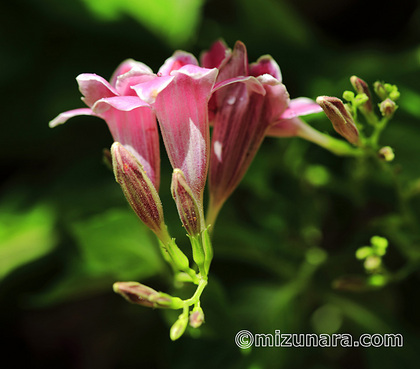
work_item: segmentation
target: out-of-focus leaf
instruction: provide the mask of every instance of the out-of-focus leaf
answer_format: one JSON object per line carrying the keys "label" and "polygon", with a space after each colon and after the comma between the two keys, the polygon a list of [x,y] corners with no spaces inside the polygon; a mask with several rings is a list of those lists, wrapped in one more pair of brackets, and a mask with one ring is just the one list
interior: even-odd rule
{"label": "out-of-focus leaf", "polygon": [[96,294],[107,289],[111,290],[113,282],[129,280],[143,280],[159,273],[163,267],[163,261],[157,245],[150,231],[140,223],[131,211],[117,208],[84,220],[77,221],[70,225],[70,229],[80,249],[81,257],[70,262],[68,268],[60,279],[56,281],[43,293],[32,297],[31,304],[40,306],[52,304],[71,299],[92,294]]}
{"label": "out-of-focus leaf", "polygon": [[127,15],[133,17],[158,36],[162,38],[172,46],[177,46],[182,45],[191,38],[194,34],[199,21],[203,0],[98,0],[83,0],[90,10],[103,19],[112,20],[118,19],[122,15]]}
{"label": "out-of-focus leaf", "polygon": [[312,38],[312,34],[303,20],[286,1],[260,0],[261,1],[245,0],[237,1],[237,6],[244,12],[243,16],[251,30],[259,29],[260,31],[265,29],[269,31],[273,38],[280,38],[284,41],[298,44],[301,46],[307,45]]}
{"label": "out-of-focus leaf", "polygon": [[397,102],[401,107],[401,108],[414,116],[418,118],[420,118],[420,92],[417,92],[412,90],[405,87],[398,86],[401,93],[402,98]]}
{"label": "out-of-focus leaf", "polygon": [[24,212],[16,212],[13,208],[7,209],[3,208],[0,214],[0,279],[15,269],[27,263],[37,259],[50,252],[54,246],[56,237],[53,231],[53,227],[54,217],[52,211],[46,206],[41,204],[36,206],[31,209]]}
{"label": "out-of-focus leaf", "polygon": [[148,229],[141,224],[132,212],[120,209],[113,209],[105,213],[97,215],[86,221],[79,221],[71,226],[80,247],[82,255],[82,259],[92,273],[100,275],[105,274],[112,275],[116,278],[122,280],[137,277],[147,277],[153,274],[161,268],[162,264],[162,259],[159,253],[157,242],[154,242],[153,235]]}

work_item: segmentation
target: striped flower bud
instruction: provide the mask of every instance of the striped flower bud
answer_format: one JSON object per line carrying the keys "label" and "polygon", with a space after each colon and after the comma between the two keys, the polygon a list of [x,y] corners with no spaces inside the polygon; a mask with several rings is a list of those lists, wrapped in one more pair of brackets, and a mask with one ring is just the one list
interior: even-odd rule
{"label": "striped flower bud", "polygon": [[177,297],[173,297],[169,295],[155,290],[149,287],[144,285],[137,282],[116,282],[113,286],[114,292],[119,294],[131,303],[148,307],[157,308],[179,309],[184,305],[181,299]]}
{"label": "striped flower bud", "polygon": [[179,169],[174,169],[172,178],[171,191],[176,204],[181,221],[189,235],[194,236],[200,234],[202,225],[201,223],[199,206],[187,182],[183,172]]}
{"label": "striped flower bud", "polygon": [[357,144],[359,139],[359,133],[352,116],[346,108],[342,101],[336,97],[320,96],[316,100],[332,123],[335,130],[348,141],[353,144]]}
{"label": "striped flower bud", "polygon": [[372,103],[372,99],[370,90],[366,82],[360,78],[356,76],[351,76],[350,81],[353,87],[358,94],[365,94],[368,98],[368,100],[360,106],[367,112],[371,112],[373,110]]}
{"label": "striped flower bud", "polygon": [[111,148],[113,167],[116,180],[120,185],[127,200],[136,214],[143,222],[147,226],[159,237],[166,229],[164,222],[162,205],[158,194],[150,179],[145,172],[142,166],[132,154],[124,146],[115,141]]}

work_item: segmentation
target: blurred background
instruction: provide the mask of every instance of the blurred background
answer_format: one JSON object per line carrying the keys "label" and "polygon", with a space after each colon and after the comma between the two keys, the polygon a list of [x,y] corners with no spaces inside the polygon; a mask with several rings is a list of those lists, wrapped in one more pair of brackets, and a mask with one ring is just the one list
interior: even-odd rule
{"label": "blurred background", "polygon": [[[420,166],[420,9],[418,0],[393,2],[352,0],[207,0],[17,0],[0,3],[0,67],[2,122],[0,153],[0,327],[3,338],[1,368],[230,368],[253,369],[278,368],[416,368],[419,361]],[[250,62],[268,53],[279,63],[290,97],[328,95],[341,97],[343,91],[351,88],[349,77],[354,73],[371,84],[378,79],[398,85],[401,93],[397,114],[381,138],[381,144],[393,146],[397,158],[384,169],[379,163],[338,157],[300,139],[266,139],[243,182],[222,210],[214,237],[215,256],[208,285],[202,299],[207,322],[199,331],[188,331],[180,341],[170,342],[168,331],[175,316],[128,304],[111,290],[116,280],[137,280],[161,291],[189,296],[190,290],[174,291],[170,271],[161,258],[154,236],[136,219],[108,168],[102,162],[102,149],[111,147],[112,139],[103,120],[91,117],[78,117],[55,129],[48,128],[48,122],[61,112],[83,106],[74,77],[87,71],[108,78],[120,62],[131,57],[157,70],[175,49],[183,49],[198,55],[220,37],[232,47],[237,39],[247,44]],[[348,333],[356,337],[363,333],[403,333],[404,348],[254,348],[243,352],[234,343],[235,334],[243,328],[255,333]],[[355,251],[377,234],[389,239],[389,248],[382,261],[392,280],[372,288],[362,262],[355,257]],[[179,245],[188,253],[188,243],[169,192],[171,169],[162,146],[162,176],[161,195],[168,224]],[[335,135],[327,119],[319,115],[309,122],[320,130]]]}

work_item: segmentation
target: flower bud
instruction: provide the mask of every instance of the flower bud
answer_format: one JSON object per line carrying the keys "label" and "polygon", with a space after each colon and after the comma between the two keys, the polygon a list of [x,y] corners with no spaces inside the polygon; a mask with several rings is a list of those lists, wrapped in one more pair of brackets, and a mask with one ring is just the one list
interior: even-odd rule
{"label": "flower bud", "polygon": [[388,96],[388,93],[383,83],[376,81],[374,84],[374,90],[377,95],[381,100],[385,100]]}
{"label": "flower bud", "polygon": [[388,241],[386,238],[378,236],[373,236],[371,239],[371,243],[376,254],[380,256],[384,256],[388,247]]}
{"label": "flower bud", "polygon": [[148,307],[159,308],[178,309],[182,307],[183,303],[181,299],[169,295],[155,290],[149,287],[144,285],[137,282],[116,282],[113,286],[113,290],[124,298],[131,303]]}
{"label": "flower bud", "polygon": [[346,90],[346,91],[343,92],[343,99],[344,99],[350,102],[354,99],[355,95],[354,92]]}
{"label": "flower bud", "polygon": [[383,116],[388,118],[392,116],[397,108],[397,107],[394,101],[393,101],[389,98],[387,98],[379,104],[379,107],[381,112]]}
{"label": "flower bud", "polygon": [[171,191],[176,204],[181,221],[189,235],[194,236],[200,234],[201,230],[200,213],[199,207],[190,187],[186,181],[184,174],[180,169],[174,169],[172,178]]}
{"label": "flower bud", "polygon": [[366,271],[371,272],[378,270],[382,263],[382,261],[380,257],[375,255],[371,255],[366,258],[364,262],[364,266],[366,270]]}
{"label": "flower bud", "polygon": [[200,308],[202,307],[195,307],[190,315],[189,322],[190,326],[193,328],[197,328],[201,326],[204,321],[204,314],[202,309]]}
{"label": "flower bud", "polygon": [[368,98],[366,102],[361,106],[366,112],[370,112],[373,111],[371,94],[368,86],[366,82],[360,78],[356,76],[351,76],[350,81],[353,87],[358,94],[365,94]]}
{"label": "flower bud", "polygon": [[172,341],[174,341],[180,338],[183,334],[188,324],[189,318],[188,320],[188,315],[181,314],[178,319],[173,325],[170,330],[170,337]]}
{"label": "flower bud", "polygon": [[359,133],[352,116],[346,108],[342,101],[336,97],[320,96],[316,100],[332,123],[335,130],[348,141],[353,144],[357,144],[359,137]]}
{"label": "flower bud", "polygon": [[356,250],[356,258],[360,260],[366,259],[368,256],[372,255],[373,251],[371,247],[369,246],[364,246]]}
{"label": "flower bud", "polygon": [[395,155],[393,149],[389,146],[384,146],[386,147],[382,147],[378,152],[379,157],[385,161],[392,161],[395,157]]}
{"label": "flower bud", "polygon": [[143,222],[148,227],[159,236],[165,226],[164,225],[163,211],[161,201],[157,192],[151,181],[145,172],[142,166],[137,160],[124,146],[115,141],[111,148],[114,174],[117,182],[119,183],[127,200],[136,214]]}

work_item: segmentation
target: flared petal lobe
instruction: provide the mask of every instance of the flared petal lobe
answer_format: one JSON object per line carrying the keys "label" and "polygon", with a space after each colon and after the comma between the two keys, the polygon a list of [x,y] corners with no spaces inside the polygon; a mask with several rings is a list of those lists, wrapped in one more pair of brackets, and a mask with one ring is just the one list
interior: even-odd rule
{"label": "flared petal lobe", "polygon": [[91,109],[87,108],[79,108],[81,109],[76,109],[64,112],[60,114],[55,118],[49,122],[50,129],[51,128],[55,127],[58,125],[63,124],[69,119],[76,116],[85,115],[95,115]]}
{"label": "flared petal lobe", "polygon": [[222,40],[217,40],[219,41],[214,42],[211,48],[207,51],[202,53],[200,60],[203,67],[208,68],[221,68],[223,64],[226,60],[230,58],[231,54],[231,50],[227,46]]}
{"label": "flared petal lobe", "polygon": [[198,64],[197,59],[191,54],[187,52],[181,51],[176,51],[171,57],[166,60],[158,72],[158,76],[165,76],[170,75],[172,71],[177,70],[186,65],[193,65],[197,66]]}

